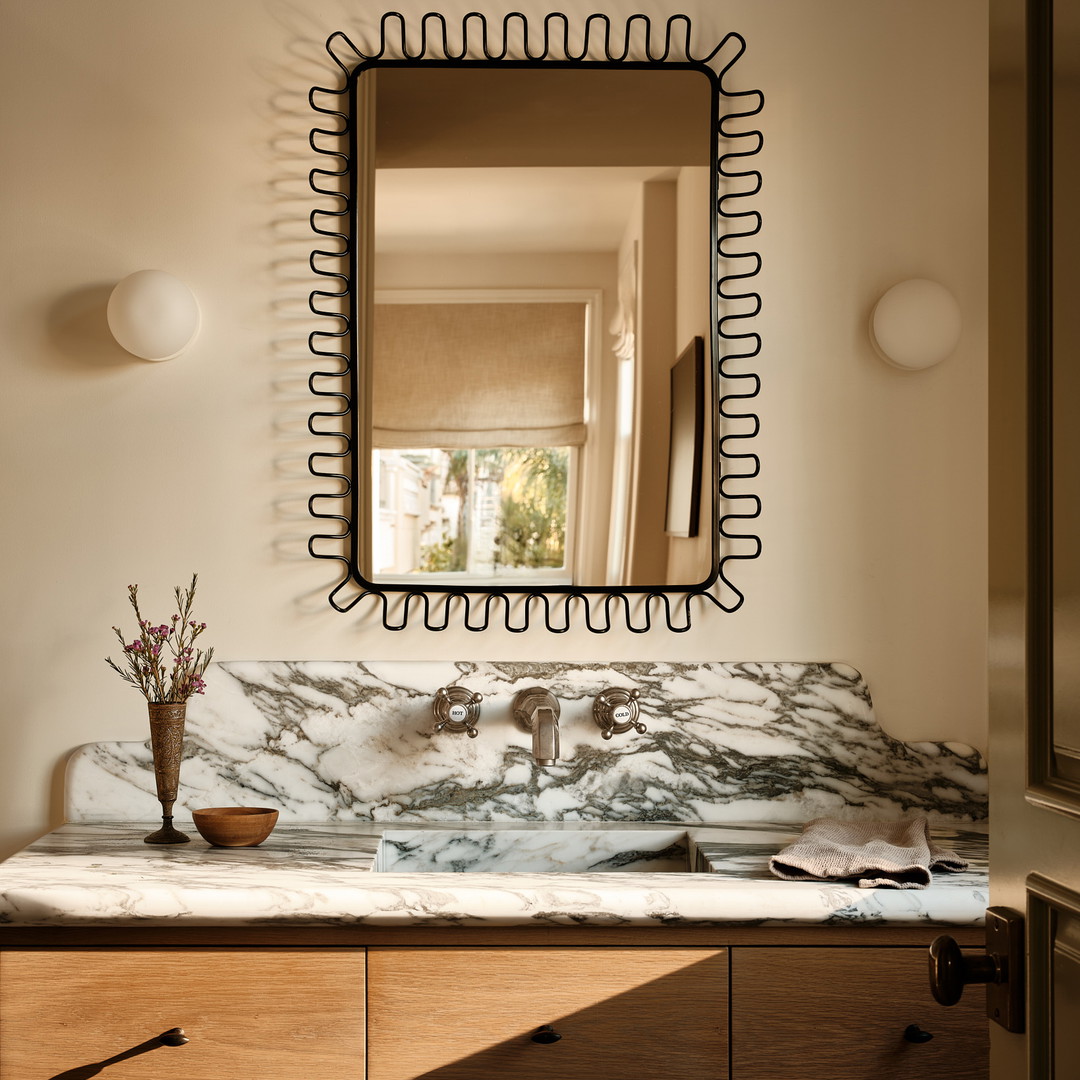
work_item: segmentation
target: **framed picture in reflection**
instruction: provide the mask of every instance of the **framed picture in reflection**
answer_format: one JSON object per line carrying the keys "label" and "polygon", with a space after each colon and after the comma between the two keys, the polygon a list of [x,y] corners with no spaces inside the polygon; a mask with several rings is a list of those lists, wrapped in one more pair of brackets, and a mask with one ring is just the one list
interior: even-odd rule
{"label": "framed picture in reflection", "polygon": [[702,464],[704,407],[704,340],[698,335],[680,354],[671,369],[670,422],[667,499],[665,532],[674,537],[696,537],[699,527]]}

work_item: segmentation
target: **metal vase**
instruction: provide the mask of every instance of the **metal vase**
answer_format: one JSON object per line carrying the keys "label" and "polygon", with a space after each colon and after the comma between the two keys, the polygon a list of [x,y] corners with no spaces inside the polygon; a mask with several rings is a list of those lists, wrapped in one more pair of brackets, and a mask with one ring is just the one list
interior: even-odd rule
{"label": "metal vase", "polygon": [[191,838],[173,827],[172,809],[177,795],[187,703],[148,702],[154,768],[158,800],[161,804],[163,813],[161,829],[145,837],[144,842],[154,844],[177,844],[189,842]]}

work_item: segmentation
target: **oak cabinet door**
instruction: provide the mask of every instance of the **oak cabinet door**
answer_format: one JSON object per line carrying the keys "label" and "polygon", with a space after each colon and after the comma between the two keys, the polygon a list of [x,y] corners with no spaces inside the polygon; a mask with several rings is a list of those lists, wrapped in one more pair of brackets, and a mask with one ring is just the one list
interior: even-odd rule
{"label": "oak cabinet door", "polygon": [[[0,1076],[7,1080],[42,1080],[96,1076],[113,1080],[309,1080],[323,1076],[341,1080],[364,1080],[364,953],[357,950],[309,949],[191,949],[11,950],[0,953]],[[188,1041],[180,1045],[163,1045],[157,1037],[178,1026]]]}
{"label": "oak cabinet door", "polygon": [[[988,1075],[989,1034],[983,989],[970,986],[957,1006],[940,1007],[929,993],[927,951],[923,948],[854,948],[740,948],[732,950],[732,1080],[917,1080],[942,1076],[954,1080],[984,1080]],[[910,1024],[917,1028],[905,1037]]]}
{"label": "oak cabinet door", "polygon": [[372,948],[368,954],[368,1080],[481,1080],[488,1077],[503,1080],[654,1080],[727,1080],[727,952],[715,949],[527,947],[523,948]]}

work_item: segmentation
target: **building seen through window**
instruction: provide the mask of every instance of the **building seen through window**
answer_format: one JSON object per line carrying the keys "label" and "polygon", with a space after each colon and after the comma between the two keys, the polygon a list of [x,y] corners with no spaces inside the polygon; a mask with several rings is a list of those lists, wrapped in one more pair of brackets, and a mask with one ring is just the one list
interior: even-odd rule
{"label": "building seen through window", "polygon": [[374,565],[378,575],[424,574],[551,575],[570,577],[567,538],[574,451],[572,447],[502,447],[458,449],[376,449],[373,476],[377,477]]}

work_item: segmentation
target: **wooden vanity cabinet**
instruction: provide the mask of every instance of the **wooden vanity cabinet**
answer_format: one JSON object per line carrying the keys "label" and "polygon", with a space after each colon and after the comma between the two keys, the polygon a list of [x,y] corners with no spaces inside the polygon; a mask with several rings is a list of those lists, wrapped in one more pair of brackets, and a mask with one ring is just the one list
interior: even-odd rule
{"label": "wooden vanity cabinet", "polygon": [[[115,1080],[256,1080],[610,1080],[901,1080],[943,1075],[953,1080],[986,1080],[989,1042],[983,988],[970,987],[957,1007],[938,1007],[929,992],[926,955],[933,929],[874,927],[438,928],[226,928],[0,931],[0,1080],[66,1080],[99,1075]],[[967,949],[981,945],[982,930],[958,928],[951,933]],[[155,1040],[172,1027],[182,1027],[189,1042],[172,1048]]]}
{"label": "wooden vanity cabinet", "polygon": [[[85,948],[0,951],[0,1078],[7,1080],[74,1080],[99,1075],[114,1080],[296,1080],[325,1077],[337,1080],[364,1080],[364,953],[362,949],[325,949]],[[188,1041],[173,1046],[158,1037],[179,1026]]]}
{"label": "wooden vanity cabinet", "polygon": [[368,1080],[513,1078],[517,1080],[596,1080],[664,1077],[668,1080],[725,1080],[728,1075],[728,957],[725,949],[576,947],[460,948],[373,948],[368,953]]}
{"label": "wooden vanity cabinet", "polygon": [[984,1080],[988,1076],[989,1034],[983,987],[970,987],[956,1006],[940,1007],[928,991],[927,948],[769,947],[731,950],[732,1080],[916,1080],[942,1076],[954,1080]]}

